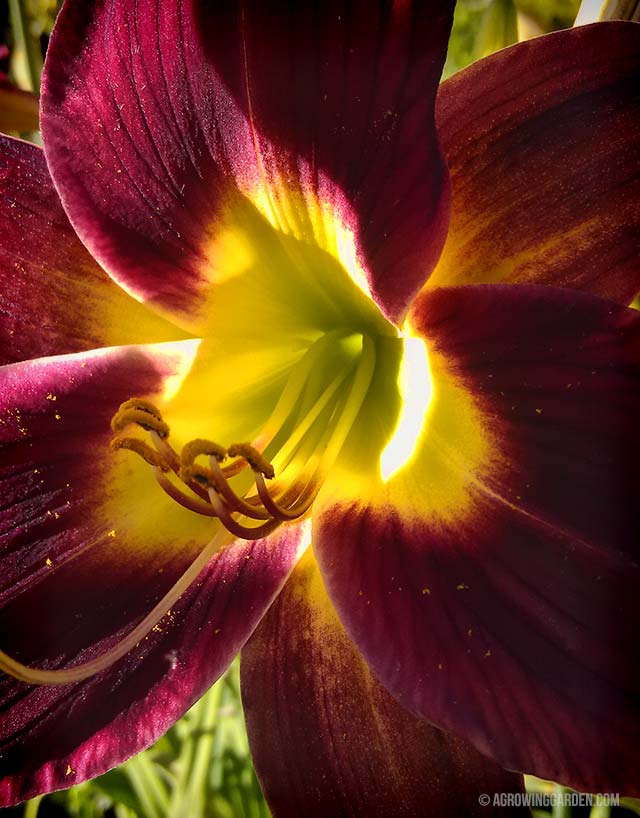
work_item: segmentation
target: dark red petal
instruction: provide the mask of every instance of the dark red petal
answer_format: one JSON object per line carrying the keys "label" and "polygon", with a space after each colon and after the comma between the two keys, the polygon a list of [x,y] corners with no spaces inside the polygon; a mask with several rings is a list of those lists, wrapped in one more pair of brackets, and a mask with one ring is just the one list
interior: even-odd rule
{"label": "dark red petal", "polygon": [[[155,398],[182,370],[192,354],[188,344],[121,348],[0,368],[0,439],[2,443],[0,530],[0,649],[31,667],[63,668],[100,656],[126,636],[172,585],[217,530],[217,524],[181,509],[155,486],[149,466],[141,475],[134,454],[108,451],[109,421],[119,402],[135,393]],[[287,576],[295,560],[299,541],[298,529],[291,527],[265,541],[233,543],[213,557],[198,579],[139,644],[112,667],[85,681],[65,686],[32,686],[3,675],[0,681],[0,802],[8,804],[44,791],[66,787],[106,770],[142,749],[166,730],[218,677],[253,630]]]}
{"label": "dark red petal", "polygon": [[9,363],[30,358],[135,342],[152,342],[176,339],[184,336],[181,331],[153,314],[115,285],[91,257],[79,240],[67,220],[49,175],[42,150],[34,145],[0,135],[0,315],[0,363]]}
{"label": "dark red petal", "polygon": [[377,301],[388,316],[399,319],[435,264],[444,241],[448,214],[448,182],[434,131],[434,100],[444,58],[454,3],[369,2],[306,4],[259,3],[203,4],[195,0],[68,1],[59,17],[51,42],[44,78],[42,127],[49,164],[74,227],[95,256],[115,278],[191,326],[206,300],[208,285],[220,275],[215,243],[233,220],[233,191],[239,190],[284,232],[321,243],[326,237],[325,220],[356,239],[361,264]]}
{"label": "dark red petal", "polygon": [[342,486],[342,498],[319,507],[314,537],[325,583],[345,625],[374,671],[403,704],[438,725],[464,736],[505,766],[590,791],[636,792],[640,741],[640,670],[637,651],[640,518],[637,512],[637,488],[640,483],[640,446],[637,425],[640,408],[640,313],[570,291],[528,286],[489,285],[431,290],[420,296],[409,319],[427,343],[434,392],[412,460],[385,483],[374,480],[362,497]]}
{"label": "dark red petal", "polygon": [[452,180],[452,210],[449,236],[439,264],[430,281],[430,285],[500,282],[543,284],[575,288],[628,304],[640,288],[640,177],[637,172],[640,159],[640,27],[637,23],[615,22],[571,29],[523,43],[494,55],[457,74],[442,85],[438,94],[437,121]]}
{"label": "dark red petal", "polygon": [[465,742],[418,720],[403,709],[371,674],[361,656],[346,635],[324,589],[315,561],[309,551],[243,650],[241,668],[243,703],[253,759],[274,818],[387,818],[392,815],[400,818],[433,815],[439,818],[496,815],[529,815],[526,809],[502,809],[483,806],[478,797],[484,793],[493,804],[494,792],[521,793],[523,778],[500,768]]}

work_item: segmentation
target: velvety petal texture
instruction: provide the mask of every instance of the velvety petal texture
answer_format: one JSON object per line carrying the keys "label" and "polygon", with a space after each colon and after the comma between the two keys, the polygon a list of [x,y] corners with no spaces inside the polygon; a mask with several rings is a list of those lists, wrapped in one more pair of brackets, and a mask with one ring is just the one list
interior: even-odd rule
{"label": "velvety petal texture", "polygon": [[[640,411],[640,315],[635,311],[571,291],[521,286],[487,285],[430,290],[418,298],[410,317],[413,331],[423,338],[428,356],[429,402],[410,457],[395,473],[365,485],[356,475],[337,475],[318,504],[313,537],[325,583],[347,629],[374,671],[404,705],[438,725],[462,735],[506,767],[557,780],[581,790],[637,792],[638,748],[640,744],[640,672],[637,655],[640,520],[637,513],[640,457],[637,422]],[[409,394],[425,386],[415,381],[408,386]]]}
{"label": "velvety petal texture", "polygon": [[452,191],[451,225],[443,254],[429,284],[436,285],[498,282],[544,284],[579,289],[629,305],[640,288],[640,176],[640,24],[617,22],[574,28],[514,46],[477,63],[443,83],[438,93],[437,124],[451,175]]}
{"label": "velvety petal texture", "polygon": [[67,1],[60,15],[50,44],[43,86],[42,128],[49,164],[71,222],[93,254],[117,280],[189,328],[201,327],[211,283],[228,276],[229,241],[237,248],[247,206],[278,233],[321,248],[340,261],[351,276],[372,293],[388,317],[398,321],[435,264],[445,239],[448,212],[448,181],[435,134],[434,99],[444,59],[454,3],[447,0],[429,4],[396,1],[305,4],[242,2],[221,5],[188,0]]}
{"label": "velvety petal texture", "polygon": [[433,814],[440,818],[497,815],[528,815],[528,809],[504,809],[482,806],[479,795],[522,791],[522,777],[503,770],[462,740],[445,733],[412,716],[395,701],[370,672],[355,646],[350,642],[326,594],[310,549],[242,652],[241,670],[243,703],[254,762],[274,818],[387,818],[391,815],[406,818]]}
{"label": "velvety petal texture", "polygon": [[[109,421],[120,403],[135,393],[159,402],[194,362],[194,342],[122,348],[11,365],[0,369],[0,420],[2,504],[0,512],[0,649],[26,665],[51,669],[68,667],[100,657],[120,642],[165,595],[216,533],[220,525],[177,506],[154,482],[151,468],[130,452],[109,451]],[[299,536],[295,525],[266,541],[222,543],[197,579],[120,661],[87,680],[61,686],[25,684],[5,675],[0,680],[0,803],[12,803],[43,791],[65,787],[101,773],[149,745],[173,723],[219,676],[245,641],[284,582],[297,556]]]}
{"label": "velvety petal texture", "polygon": [[75,352],[109,345],[175,340],[184,337],[184,332],[156,316],[115,285],[88,253],[69,224],[49,175],[42,150],[35,145],[0,135],[0,363],[10,363],[40,356]]}

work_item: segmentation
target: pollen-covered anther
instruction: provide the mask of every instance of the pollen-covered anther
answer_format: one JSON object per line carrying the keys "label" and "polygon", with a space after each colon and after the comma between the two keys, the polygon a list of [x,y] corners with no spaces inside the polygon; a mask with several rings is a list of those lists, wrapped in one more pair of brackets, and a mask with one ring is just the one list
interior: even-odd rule
{"label": "pollen-covered anther", "polygon": [[195,463],[187,465],[181,466],[178,476],[184,483],[189,484],[193,482],[205,487],[216,489],[217,485],[216,477],[210,469]]}
{"label": "pollen-covered anther", "polygon": [[112,438],[110,444],[110,448],[115,451],[122,449],[128,450],[134,452],[140,456],[150,465],[158,468],[164,472],[169,471],[169,466],[157,451],[151,447],[142,440],[138,438],[123,436]]}
{"label": "pollen-covered anther", "polygon": [[240,457],[244,459],[254,471],[262,474],[269,479],[273,479],[275,475],[275,471],[273,465],[252,445],[248,443],[238,443],[231,445],[228,449],[227,453],[229,457]]}
{"label": "pollen-covered anther", "polygon": [[118,412],[123,412],[130,409],[138,409],[147,412],[159,420],[163,420],[161,412],[153,403],[146,399],[142,398],[131,398],[120,405]]}
{"label": "pollen-covered anther", "polygon": [[156,432],[160,438],[168,438],[170,429],[168,425],[161,418],[145,409],[133,407],[128,407],[124,403],[111,421],[111,429],[117,433],[122,431],[129,425],[136,424],[145,430],[151,432]]}
{"label": "pollen-covered anther", "polygon": [[203,455],[213,457],[216,461],[221,462],[226,459],[227,455],[226,449],[215,442],[204,439],[194,439],[186,444],[183,448],[180,455],[180,461],[182,466],[190,466],[195,460],[199,456]]}

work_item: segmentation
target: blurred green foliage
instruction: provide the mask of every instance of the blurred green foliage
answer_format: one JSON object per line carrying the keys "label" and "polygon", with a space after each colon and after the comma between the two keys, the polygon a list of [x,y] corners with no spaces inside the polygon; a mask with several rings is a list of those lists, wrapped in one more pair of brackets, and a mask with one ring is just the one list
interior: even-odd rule
{"label": "blurred green foliage", "polygon": [[568,27],[573,25],[581,0],[458,0],[444,73],[445,78],[476,60],[516,42],[524,37]]}
{"label": "blurred green foliage", "polygon": [[239,664],[237,660],[222,679],[164,736],[150,748],[119,767],[91,781],[80,784],[66,791],[34,799],[14,814],[29,818],[171,818],[271,818],[252,767],[240,700],[239,681]]}

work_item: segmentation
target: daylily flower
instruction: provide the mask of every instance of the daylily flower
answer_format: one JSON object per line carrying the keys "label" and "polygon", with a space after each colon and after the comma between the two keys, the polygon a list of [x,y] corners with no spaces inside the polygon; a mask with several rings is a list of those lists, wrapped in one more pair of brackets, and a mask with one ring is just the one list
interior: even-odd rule
{"label": "daylily flower", "polygon": [[502,51],[438,86],[452,14],[452,2],[199,3],[194,0],[67,0],[53,33],[43,79],[43,150],[9,138],[2,140],[2,388],[0,392],[4,539],[2,553],[0,770],[5,804],[97,775],[151,743],[211,685],[241,648],[244,705],[255,764],[274,815],[488,815],[477,795],[521,788],[520,770],[590,790],[634,792],[640,743],[637,640],[640,315],[625,307],[639,290],[640,29],[633,23],[601,24],[551,35]]}

